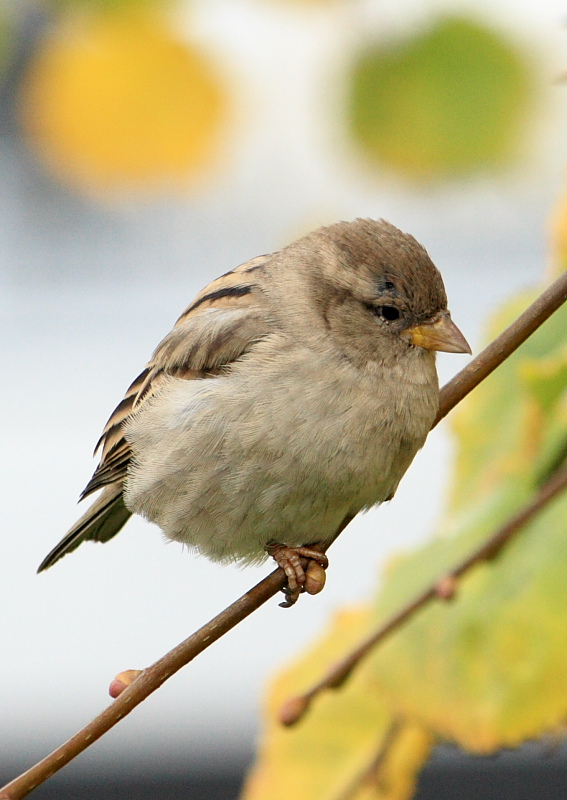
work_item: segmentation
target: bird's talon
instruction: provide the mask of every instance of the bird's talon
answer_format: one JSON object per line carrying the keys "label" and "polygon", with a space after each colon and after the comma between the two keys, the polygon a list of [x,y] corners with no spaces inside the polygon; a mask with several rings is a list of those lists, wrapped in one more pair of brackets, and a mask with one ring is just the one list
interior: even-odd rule
{"label": "bird's talon", "polygon": [[293,606],[298,601],[299,595],[302,590],[298,588],[294,590],[291,590],[288,585],[281,590],[285,596],[285,600],[279,604],[280,607],[285,608],[289,608]]}
{"label": "bird's talon", "polygon": [[[286,596],[285,601],[279,606],[287,608],[295,604],[301,593],[306,591],[310,594],[318,593],[324,586],[324,573],[322,579],[319,574],[325,571],[328,565],[328,559],[326,555],[308,547],[291,547],[273,542],[267,545],[266,550],[274,559],[280,568],[284,570],[287,580],[287,584],[283,591]],[[301,558],[308,559],[308,564],[305,570],[302,565]],[[317,567],[313,575],[312,567]]]}

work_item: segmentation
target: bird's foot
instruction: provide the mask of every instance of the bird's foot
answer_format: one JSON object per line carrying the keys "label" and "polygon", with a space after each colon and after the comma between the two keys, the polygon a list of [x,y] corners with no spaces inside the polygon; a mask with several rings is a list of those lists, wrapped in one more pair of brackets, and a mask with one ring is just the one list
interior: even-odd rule
{"label": "bird's foot", "polygon": [[[300,546],[292,547],[276,543],[269,543],[266,547],[266,551],[273,557],[276,562],[285,572],[287,579],[287,584],[283,591],[286,596],[285,601],[279,605],[286,608],[295,604],[300,594],[305,591],[310,594],[317,594],[323,589],[325,582],[325,570],[329,563],[326,555],[312,548]],[[309,560],[305,569],[301,562],[301,558]]]}

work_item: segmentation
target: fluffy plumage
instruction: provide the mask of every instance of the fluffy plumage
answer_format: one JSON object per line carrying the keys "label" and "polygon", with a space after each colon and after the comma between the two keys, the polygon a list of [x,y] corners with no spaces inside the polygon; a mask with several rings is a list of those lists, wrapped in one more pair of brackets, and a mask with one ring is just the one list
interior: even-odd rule
{"label": "fluffy plumage", "polygon": [[40,565],[43,570],[87,539],[106,541],[116,534],[134,511],[158,524],[168,538],[184,542],[215,561],[257,562],[266,557],[266,547],[274,541],[291,547],[332,541],[343,521],[365,508],[390,498],[427,434],[438,410],[438,387],[434,349],[466,352],[469,347],[449,318],[442,278],[421,244],[384,221],[362,219],[317,230],[275,253],[248,261],[207,286],[180,317],[108,420],[96,449],[102,448],[101,460],[82,497],[102,488],[102,494]]}

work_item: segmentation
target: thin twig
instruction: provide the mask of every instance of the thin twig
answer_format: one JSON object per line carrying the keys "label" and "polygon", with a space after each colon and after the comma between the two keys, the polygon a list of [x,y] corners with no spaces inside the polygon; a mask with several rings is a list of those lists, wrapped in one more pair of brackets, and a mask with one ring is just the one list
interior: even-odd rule
{"label": "thin twig", "polygon": [[[225,610],[146,670],[104,711],[70,739],[37,764],[0,789],[0,800],[19,800],[51,776],[105,733],[177,671],[282,589],[285,584],[284,572],[278,568]],[[567,299],[567,273],[564,273],[500,336],[442,389],[440,396],[440,410],[435,425],[441,419],[477,385],[495,369]],[[346,520],[338,534],[350,520]]]}
{"label": "thin twig", "polygon": [[381,771],[385,762],[389,755],[403,726],[400,719],[394,718],[384,735],[380,736],[377,748],[370,761],[350,783],[346,788],[341,791],[333,800],[352,800],[357,796],[361,789],[372,783],[376,784],[379,779]]}
{"label": "thin twig", "polygon": [[561,469],[539,491],[536,498],[515,515],[483,544],[452,569],[436,580],[413,598],[402,608],[394,614],[346,657],[329,671],[326,676],[304,693],[287,701],[280,711],[280,721],[284,724],[290,726],[298,722],[305,714],[316,696],[328,689],[338,689],[348,679],[353,671],[372,650],[389,635],[398,629],[419,611],[435,599],[448,600],[453,597],[459,578],[476,565],[495,558],[510,540],[528,524],[538,513],[567,488],[567,469]]}
{"label": "thin twig", "polygon": [[513,323],[441,389],[438,415],[432,427],[436,426],[468,393],[487,377],[525,341],[567,300],[567,271],[559,276]]}

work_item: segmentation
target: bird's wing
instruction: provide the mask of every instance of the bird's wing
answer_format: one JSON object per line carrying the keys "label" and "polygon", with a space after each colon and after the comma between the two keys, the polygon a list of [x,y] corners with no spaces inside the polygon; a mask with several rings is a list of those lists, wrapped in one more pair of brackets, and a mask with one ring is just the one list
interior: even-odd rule
{"label": "bird's wing", "polygon": [[95,450],[101,449],[101,461],[81,495],[80,500],[100,489],[105,489],[100,496],[43,561],[38,571],[46,569],[85,540],[107,541],[121,529],[131,514],[124,504],[122,492],[131,456],[130,446],[124,437],[124,424],[159,388],[165,379],[171,376],[186,380],[211,379],[247,352],[271,331],[266,297],[260,286],[261,269],[269,257],[263,256],[252,260],[215,280],[204,289],[178,319],[173,329],[159,344],[146,368],[133,382],[107,422]]}

